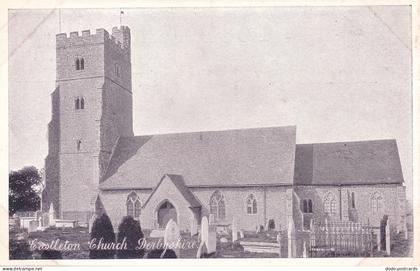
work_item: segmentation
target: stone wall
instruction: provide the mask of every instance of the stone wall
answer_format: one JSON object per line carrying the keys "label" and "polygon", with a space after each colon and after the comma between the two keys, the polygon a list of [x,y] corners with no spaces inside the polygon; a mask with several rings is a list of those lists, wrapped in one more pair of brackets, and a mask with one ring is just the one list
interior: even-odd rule
{"label": "stone wall", "polygon": [[[332,193],[336,197],[338,205],[337,208],[337,213],[329,217],[333,220],[339,220],[348,221],[350,212],[357,214],[357,222],[368,223],[372,225],[379,225],[379,221],[384,215],[388,215],[390,220],[391,226],[399,228],[404,218],[401,215],[399,202],[403,201],[399,198],[406,196],[398,196],[398,192],[403,186],[395,184],[382,184],[380,185],[369,185],[339,186],[296,186],[295,191],[300,198],[301,202],[305,199],[311,199],[313,203],[313,218],[318,221],[325,219],[324,204],[324,199],[328,193]],[[371,204],[371,195],[377,191],[383,198],[381,207],[379,212],[373,212]],[[351,195],[353,192],[355,196],[355,209],[351,205]]]}

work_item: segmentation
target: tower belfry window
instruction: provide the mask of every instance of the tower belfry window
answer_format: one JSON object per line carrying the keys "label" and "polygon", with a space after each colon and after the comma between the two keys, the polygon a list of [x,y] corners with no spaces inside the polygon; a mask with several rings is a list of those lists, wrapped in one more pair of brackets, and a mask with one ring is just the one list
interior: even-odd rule
{"label": "tower belfry window", "polygon": [[79,98],[76,98],[75,101],[75,108],[76,110],[80,109],[80,102]]}
{"label": "tower belfry window", "polygon": [[77,151],[80,151],[81,150],[81,146],[82,142],[81,140],[77,140]]}
{"label": "tower belfry window", "polygon": [[76,58],[75,63],[75,69],[78,70],[84,70],[84,65],[85,63],[84,58]]}
{"label": "tower belfry window", "polygon": [[78,97],[76,98],[75,99],[75,110],[81,110],[85,108],[85,101],[83,97]]}

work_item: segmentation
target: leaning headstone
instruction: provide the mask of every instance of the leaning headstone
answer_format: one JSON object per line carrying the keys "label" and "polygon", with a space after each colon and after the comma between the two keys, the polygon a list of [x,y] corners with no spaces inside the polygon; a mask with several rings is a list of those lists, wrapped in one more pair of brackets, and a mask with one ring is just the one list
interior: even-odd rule
{"label": "leaning headstone", "polygon": [[177,245],[177,243],[180,238],[180,232],[179,228],[177,224],[174,220],[171,219],[167,224],[165,228],[164,240],[164,244],[166,248],[172,249],[179,258],[179,248]]}
{"label": "leaning headstone", "polygon": [[210,226],[207,217],[203,217],[201,223],[201,240],[205,245],[208,254],[210,254],[216,252],[216,233],[215,226]]}
{"label": "leaning headstone", "polygon": [[235,217],[233,217],[232,222],[232,243],[234,243],[238,238],[238,231],[236,222]]}
{"label": "leaning headstone", "polygon": [[290,220],[289,223],[287,232],[288,238],[288,258],[292,258],[296,257],[296,242],[295,233],[295,229],[293,221],[294,220]]}

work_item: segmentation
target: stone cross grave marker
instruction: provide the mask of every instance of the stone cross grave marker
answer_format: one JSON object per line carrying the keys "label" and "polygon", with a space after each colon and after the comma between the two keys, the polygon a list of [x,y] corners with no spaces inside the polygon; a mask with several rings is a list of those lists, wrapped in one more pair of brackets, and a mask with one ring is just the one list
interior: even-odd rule
{"label": "stone cross grave marker", "polygon": [[178,241],[180,238],[180,232],[179,228],[177,224],[174,220],[171,219],[167,224],[165,228],[164,239],[164,244],[168,249],[172,249],[176,254],[178,258],[179,256],[179,248],[177,245]]}

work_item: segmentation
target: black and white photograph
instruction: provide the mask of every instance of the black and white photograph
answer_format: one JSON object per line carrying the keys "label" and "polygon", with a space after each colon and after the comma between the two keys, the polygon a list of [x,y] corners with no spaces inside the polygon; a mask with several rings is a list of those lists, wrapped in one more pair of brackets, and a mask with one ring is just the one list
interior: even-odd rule
{"label": "black and white photograph", "polygon": [[408,5],[181,7],[41,8],[9,8],[7,21],[8,43],[8,212],[8,260],[45,260],[136,259],[140,262],[168,258],[195,259],[278,258],[286,260],[292,258],[342,258],[409,258],[414,256],[413,178],[413,98],[413,6]]}

